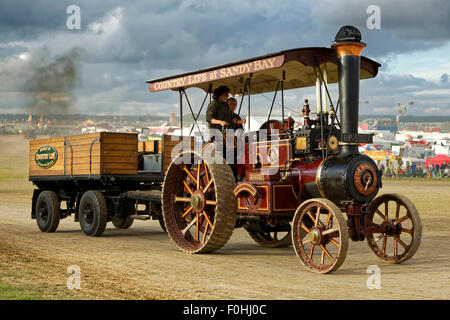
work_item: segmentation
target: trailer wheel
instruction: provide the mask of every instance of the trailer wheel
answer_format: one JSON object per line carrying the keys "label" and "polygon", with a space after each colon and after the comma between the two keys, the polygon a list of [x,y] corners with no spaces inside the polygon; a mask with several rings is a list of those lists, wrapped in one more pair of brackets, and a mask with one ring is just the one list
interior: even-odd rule
{"label": "trailer wheel", "polygon": [[296,211],[292,224],[292,239],[295,252],[303,265],[311,271],[319,273],[328,273],[337,270],[345,260],[348,249],[349,241],[348,227],[344,215],[334,203],[326,199],[316,198],[303,202]]}
{"label": "trailer wheel", "polygon": [[52,232],[56,231],[60,221],[60,202],[58,197],[55,192],[51,191],[44,191],[39,194],[36,203],[36,210],[35,208],[37,225],[42,232]]}
{"label": "trailer wheel", "polygon": [[158,216],[158,219],[160,226],[164,232],[167,232],[166,225],[165,227],[164,219],[162,213],[162,207],[161,203],[159,203],[151,202],[151,211]]}
{"label": "trailer wheel", "polygon": [[117,216],[113,216],[111,219],[112,223],[116,229],[126,229],[130,228],[134,221],[135,220],[130,217],[130,215],[135,213],[135,203],[130,201],[126,201],[124,204],[123,212],[121,217]]}
{"label": "trailer wheel", "polygon": [[115,228],[120,229],[126,229],[130,228],[134,221],[130,216],[123,217],[119,217],[115,216],[112,218],[112,222]]}
{"label": "trailer wheel", "polygon": [[211,159],[203,157],[193,152],[184,152],[173,160],[166,173],[162,194],[163,215],[166,228],[171,239],[181,251],[188,253],[203,253],[216,251],[225,245],[234,230],[237,214],[237,201],[233,191],[235,187],[235,180],[231,169],[226,163],[220,164],[216,163]]}
{"label": "trailer wheel", "polygon": [[84,193],[80,201],[79,214],[79,219],[81,228],[85,235],[94,237],[102,235],[106,227],[107,221],[107,213],[108,213],[106,201],[102,193],[96,190],[92,190]]}
{"label": "trailer wheel", "polygon": [[167,233],[167,230],[164,222],[164,218],[162,217],[160,218],[158,218],[159,223],[162,230]]}

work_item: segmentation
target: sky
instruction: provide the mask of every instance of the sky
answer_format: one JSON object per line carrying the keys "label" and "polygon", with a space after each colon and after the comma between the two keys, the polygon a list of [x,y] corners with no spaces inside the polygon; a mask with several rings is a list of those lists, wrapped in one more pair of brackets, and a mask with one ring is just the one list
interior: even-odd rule
{"label": "sky", "polygon": [[[226,1],[212,0],[140,0],[130,1],[108,0],[103,1],[49,0],[30,1],[18,0],[1,0],[0,5],[0,113],[16,112],[20,113],[37,112],[43,106],[36,106],[36,92],[55,87],[70,93],[50,101],[53,106],[44,111],[56,112],[126,115],[168,115],[169,111],[178,111],[178,95],[174,92],[149,93],[145,81],[293,48],[317,46],[330,47],[340,26],[353,25],[361,31],[363,40],[367,45],[364,55],[383,64],[376,78],[360,81],[360,114],[397,114],[397,103],[415,102],[407,110],[407,115],[450,115],[450,18],[450,2],[446,0],[381,0],[313,0],[230,0]],[[315,88],[286,90],[284,103],[292,111],[308,97],[314,106]],[[253,98],[253,112],[264,115],[268,111],[273,93]],[[67,29],[67,19],[73,14],[66,9],[73,4],[80,8],[80,29]],[[188,94],[196,112],[204,96],[200,89],[190,89]],[[374,5],[379,8],[379,28],[368,28],[367,20],[373,22],[374,12],[367,8]],[[337,85],[330,85],[331,93],[337,100]],[[65,77],[52,77],[64,73]]]}

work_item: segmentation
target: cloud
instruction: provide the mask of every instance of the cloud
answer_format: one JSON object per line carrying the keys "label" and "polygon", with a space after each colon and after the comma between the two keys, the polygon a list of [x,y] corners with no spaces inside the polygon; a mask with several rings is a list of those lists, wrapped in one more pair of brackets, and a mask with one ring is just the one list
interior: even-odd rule
{"label": "cloud", "polygon": [[381,72],[377,78],[361,81],[360,97],[368,97],[370,106],[361,105],[361,113],[365,113],[369,114],[373,112],[377,113],[388,112],[389,110],[384,108],[391,108],[390,114],[394,114],[397,112],[396,103],[406,104],[409,100],[415,103],[407,108],[407,114],[414,115],[419,115],[432,108],[440,108],[441,111],[450,110],[450,102],[448,98],[450,91],[450,83],[444,83],[437,81],[432,81],[411,75],[397,75]]}
{"label": "cloud", "polygon": [[98,20],[93,22],[87,26],[87,29],[95,34],[109,33],[112,34],[116,32],[120,27],[121,22],[123,13],[123,8],[118,7],[108,12],[106,16]]}
{"label": "cloud", "polygon": [[343,0],[339,1],[327,0],[321,1],[308,1],[311,7],[313,16],[321,21],[326,25],[332,26],[349,24],[354,25],[367,30],[367,19],[371,15],[367,13],[368,6],[377,5],[380,9],[381,25],[381,29],[388,31],[395,37],[402,40],[417,40],[448,41],[450,36],[450,22],[448,18],[450,14],[450,6],[447,0],[430,0],[425,2],[421,0],[398,0],[394,1],[386,0]]}
{"label": "cloud", "polygon": [[441,111],[441,109],[437,107],[430,107],[432,108],[428,108],[424,110],[424,113],[437,113]]}
{"label": "cloud", "polygon": [[393,107],[382,107],[380,108],[374,108],[373,111],[374,113],[385,114],[392,114],[395,110],[395,108]]}
{"label": "cloud", "polygon": [[[360,98],[371,102],[361,105],[361,113],[370,113],[415,98],[415,103],[410,112],[423,113],[426,108],[437,107],[443,112],[449,108],[448,99],[444,92],[449,86],[444,75],[436,82],[409,74],[394,74],[389,72],[391,65],[395,64],[397,53],[425,50],[438,47],[450,41],[450,15],[448,2],[437,0],[424,2],[416,0],[383,1],[347,0],[339,1],[325,0],[321,1],[269,0],[262,1],[176,0],[137,0],[129,3],[117,0],[99,3],[87,0],[79,0],[76,4],[81,8],[81,30],[66,30],[66,7],[75,3],[69,0],[14,1],[4,0],[0,2],[0,110],[25,108],[26,102],[18,90],[28,76],[26,57],[35,55],[45,45],[48,49],[50,58],[55,58],[76,47],[84,48],[80,63],[80,85],[74,88],[76,110],[83,112],[157,113],[172,109],[179,97],[172,92],[149,94],[144,81],[292,48],[310,46],[329,46],[341,25],[353,24],[359,27],[368,46],[363,53],[380,61],[384,65],[377,79],[362,81]],[[369,4],[380,5],[382,30],[368,30],[365,24],[367,17],[366,9]],[[314,98],[314,88],[286,92],[286,103],[293,109],[305,98]],[[255,112],[265,112],[267,99],[255,96]],[[189,94],[192,104],[198,105],[204,96],[201,91],[192,90]],[[332,94],[336,97],[338,87],[334,85]],[[447,70],[439,70],[440,75]]]}

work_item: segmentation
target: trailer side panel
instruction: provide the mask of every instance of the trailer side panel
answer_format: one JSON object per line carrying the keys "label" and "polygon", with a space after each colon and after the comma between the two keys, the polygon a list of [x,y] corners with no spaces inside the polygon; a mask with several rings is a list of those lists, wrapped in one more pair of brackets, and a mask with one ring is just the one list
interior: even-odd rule
{"label": "trailer side panel", "polygon": [[137,134],[102,132],[96,133],[70,136],[54,138],[34,140],[30,141],[29,156],[29,175],[34,177],[45,176],[70,176],[93,175],[136,175],[138,168],[138,143]]}

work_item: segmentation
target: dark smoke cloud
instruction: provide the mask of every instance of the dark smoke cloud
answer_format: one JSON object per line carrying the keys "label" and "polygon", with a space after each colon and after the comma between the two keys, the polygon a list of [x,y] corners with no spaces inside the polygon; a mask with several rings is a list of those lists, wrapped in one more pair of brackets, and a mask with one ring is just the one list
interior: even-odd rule
{"label": "dark smoke cloud", "polygon": [[33,113],[69,113],[71,107],[75,101],[74,90],[79,81],[80,77],[79,66],[82,50],[78,48],[73,48],[66,53],[53,59],[49,59],[50,53],[46,47],[37,52],[33,53],[30,68],[31,77],[25,83],[22,90],[29,95],[30,99],[29,111]]}

